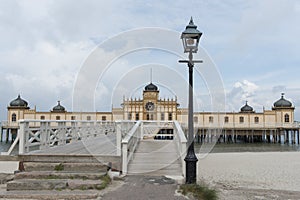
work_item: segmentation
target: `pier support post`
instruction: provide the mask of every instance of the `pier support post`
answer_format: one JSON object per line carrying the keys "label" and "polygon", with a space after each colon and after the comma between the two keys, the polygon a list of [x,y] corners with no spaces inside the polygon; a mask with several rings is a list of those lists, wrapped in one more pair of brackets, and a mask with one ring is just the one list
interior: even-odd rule
{"label": "pier support post", "polygon": [[273,143],[273,132],[274,131],[270,130],[270,143]]}

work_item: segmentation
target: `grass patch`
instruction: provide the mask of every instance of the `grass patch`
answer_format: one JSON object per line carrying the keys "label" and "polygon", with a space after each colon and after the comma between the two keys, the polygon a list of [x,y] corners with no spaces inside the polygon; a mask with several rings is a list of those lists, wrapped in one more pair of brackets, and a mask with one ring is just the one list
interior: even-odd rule
{"label": "grass patch", "polygon": [[180,186],[180,192],[184,195],[191,194],[198,200],[216,200],[218,199],[216,190],[210,189],[206,186],[202,186],[195,184],[185,184]]}
{"label": "grass patch", "polygon": [[63,171],[64,170],[64,166],[61,162],[60,164],[55,166],[54,169],[56,171]]}
{"label": "grass patch", "polygon": [[106,175],[102,177],[101,180],[104,181],[100,184],[102,185],[97,186],[96,189],[99,190],[105,189],[111,182],[111,177],[110,179],[109,175]]}

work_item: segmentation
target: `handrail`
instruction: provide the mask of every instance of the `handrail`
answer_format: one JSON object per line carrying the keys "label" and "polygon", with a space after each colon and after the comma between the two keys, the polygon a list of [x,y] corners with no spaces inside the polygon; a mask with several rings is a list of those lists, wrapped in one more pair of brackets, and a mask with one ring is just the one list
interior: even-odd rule
{"label": "handrail", "polygon": [[185,170],[186,168],[184,159],[187,151],[187,140],[185,135],[178,121],[174,121],[174,141],[176,142],[177,148],[177,152],[179,155],[181,160],[182,172],[183,176],[185,177],[186,170]]}
{"label": "handrail", "polygon": [[20,139],[19,134],[18,132],[17,136],[14,141],[13,144],[12,144],[7,152],[1,152],[1,155],[11,155],[12,152],[15,147],[19,141],[19,137]]}
{"label": "handrail", "polygon": [[141,121],[138,121],[128,133],[124,138],[122,141],[122,172],[125,176],[127,174],[128,170],[128,164],[132,158],[133,156],[133,154],[141,138],[141,132],[140,128],[142,123]]}

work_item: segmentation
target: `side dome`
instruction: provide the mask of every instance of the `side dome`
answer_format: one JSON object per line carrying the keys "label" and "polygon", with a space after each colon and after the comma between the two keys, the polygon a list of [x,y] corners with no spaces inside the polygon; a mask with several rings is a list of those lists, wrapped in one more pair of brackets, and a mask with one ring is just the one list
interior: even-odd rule
{"label": "side dome", "polygon": [[292,107],[292,103],[284,98],[284,93],[282,93],[281,96],[281,98],[273,104],[275,108],[283,108]]}
{"label": "side dome", "polygon": [[27,101],[23,100],[19,94],[18,97],[12,101],[11,101],[9,105],[11,106],[9,107],[21,107],[28,108],[28,104]]}
{"label": "side dome", "polygon": [[148,84],[145,88],[145,91],[158,91],[158,87],[151,82],[152,83]]}
{"label": "side dome", "polygon": [[240,108],[241,112],[254,112],[253,108],[250,106],[249,107],[247,100],[246,103],[241,109]]}
{"label": "side dome", "polygon": [[60,104],[60,102],[59,100],[57,105],[53,107],[52,112],[65,112],[65,108]]}

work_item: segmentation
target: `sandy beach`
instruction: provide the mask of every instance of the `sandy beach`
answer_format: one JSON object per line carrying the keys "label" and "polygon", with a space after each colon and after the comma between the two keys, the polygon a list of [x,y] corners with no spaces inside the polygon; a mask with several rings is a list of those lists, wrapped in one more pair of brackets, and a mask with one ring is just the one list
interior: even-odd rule
{"label": "sandy beach", "polygon": [[219,190],[221,199],[300,199],[300,152],[256,152],[254,153],[247,152],[243,153],[218,153],[210,154],[206,157],[198,160],[198,181],[199,183],[203,182]]}

